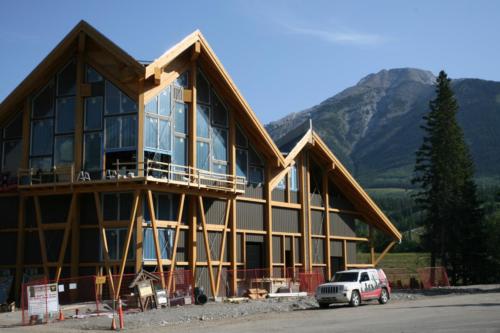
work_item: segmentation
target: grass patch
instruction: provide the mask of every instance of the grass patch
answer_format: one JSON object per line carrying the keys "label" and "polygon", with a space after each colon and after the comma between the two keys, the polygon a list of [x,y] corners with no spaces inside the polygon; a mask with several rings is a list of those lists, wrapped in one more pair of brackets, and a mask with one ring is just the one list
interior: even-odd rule
{"label": "grass patch", "polygon": [[[396,271],[411,273],[416,273],[418,268],[430,266],[430,253],[409,252],[411,253],[388,253],[381,261],[377,266],[387,272]],[[370,258],[370,253],[358,253],[357,256],[358,262],[369,262]]]}

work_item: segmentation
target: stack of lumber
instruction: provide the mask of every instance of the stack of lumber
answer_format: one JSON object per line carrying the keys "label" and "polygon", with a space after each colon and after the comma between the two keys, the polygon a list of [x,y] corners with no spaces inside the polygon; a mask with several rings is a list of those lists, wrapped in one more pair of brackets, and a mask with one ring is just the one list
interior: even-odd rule
{"label": "stack of lumber", "polygon": [[260,299],[264,299],[267,297],[268,291],[265,289],[255,288],[251,288],[246,291],[245,296],[253,300]]}

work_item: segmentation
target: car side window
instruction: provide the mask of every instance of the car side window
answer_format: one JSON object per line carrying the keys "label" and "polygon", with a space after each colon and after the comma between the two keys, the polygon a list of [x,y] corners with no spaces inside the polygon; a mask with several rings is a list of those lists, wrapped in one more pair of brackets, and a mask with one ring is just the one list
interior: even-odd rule
{"label": "car side window", "polygon": [[367,273],[366,272],[361,274],[360,282],[368,281],[369,279],[369,277]]}

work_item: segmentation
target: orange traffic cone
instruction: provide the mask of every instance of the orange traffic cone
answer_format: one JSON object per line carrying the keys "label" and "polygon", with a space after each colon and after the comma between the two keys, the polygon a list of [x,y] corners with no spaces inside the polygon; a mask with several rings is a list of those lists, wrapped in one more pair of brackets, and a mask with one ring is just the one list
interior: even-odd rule
{"label": "orange traffic cone", "polygon": [[61,309],[59,309],[59,319],[57,320],[62,321],[64,321],[65,320],[64,315]]}
{"label": "orange traffic cone", "polygon": [[121,299],[119,299],[118,304],[118,308],[119,322],[120,330],[124,329],[124,323],[123,312]]}
{"label": "orange traffic cone", "polygon": [[116,323],[114,315],[113,314],[112,320],[111,327],[110,329],[112,330],[116,330]]}

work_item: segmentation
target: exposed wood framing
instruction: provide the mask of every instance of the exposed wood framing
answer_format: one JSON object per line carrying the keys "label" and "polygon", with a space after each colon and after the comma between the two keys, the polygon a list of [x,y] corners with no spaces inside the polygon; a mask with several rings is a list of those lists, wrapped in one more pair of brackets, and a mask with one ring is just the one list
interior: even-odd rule
{"label": "exposed wood framing", "polygon": [[171,289],[173,277],[175,270],[177,251],[179,236],[181,228],[184,206],[185,198],[185,194],[180,195],[180,200],[178,208],[178,214],[175,229],[175,234],[174,238],[173,251],[171,259],[170,267],[169,276],[167,287],[167,293],[169,293]]}
{"label": "exposed wood framing", "polygon": [[143,210],[144,204],[144,197],[142,194],[139,198],[139,202],[136,215],[136,234],[135,261],[135,273],[139,273],[142,268],[143,260],[143,226],[144,220],[143,216],[144,212]]}
{"label": "exposed wood framing", "polygon": [[46,244],[44,232],[42,225],[42,217],[40,205],[38,196],[34,196],[35,214],[35,218],[37,226],[41,253],[43,269],[44,270],[44,274],[46,278],[50,278],[48,266],[47,252],[46,248]]}
{"label": "exposed wood framing", "polygon": [[127,233],[125,242],[122,254],[120,266],[119,271],[119,275],[116,289],[115,298],[117,300],[119,299],[120,295],[121,286],[125,269],[129,249],[132,237],[134,231],[134,227],[136,220],[136,216],[140,195],[140,191],[135,190],[131,209],[129,225],[127,229]]}
{"label": "exposed wood framing", "polygon": [[307,241],[306,236],[307,224],[306,203],[309,207],[309,205],[306,201],[306,185],[304,169],[303,170],[304,164],[304,159],[301,155],[299,162],[299,183],[300,191],[299,202],[303,208],[300,212],[301,224],[301,241],[302,245],[300,250],[301,260],[305,269],[308,262],[306,257]]}
{"label": "exposed wood framing", "polygon": [[397,244],[397,241],[392,241],[383,251],[378,257],[372,264],[374,265],[372,266],[377,266],[379,263],[391,249],[393,246]]}
{"label": "exposed wood framing", "polygon": [[[144,165],[144,130],[145,108],[145,103],[144,99],[145,95],[144,88],[144,81],[142,78],[139,82],[138,106],[138,119],[139,119],[138,123],[137,144],[137,159],[139,166]],[[142,177],[146,175],[144,175],[144,168],[139,168],[138,172],[138,176]]]}
{"label": "exposed wood framing", "polygon": [[84,32],[79,33],[76,54],[76,78],[75,119],[74,148],[74,163],[75,171],[78,172],[82,169],[82,158],[83,154],[82,150],[83,146],[83,133],[84,111],[83,107],[84,101],[82,90],[82,85],[84,82],[84,57],[86,40],[86,36]]}
{"label": "exposed wood framing", "polygon": [[25,233],[24,229],[25,221],[25,204],[26,198],[19,196],[18,221],[17,239],[16,254],[16,263],[15,288],[14,292],[15,294],[15,298],[19,300],[19,293],[21,286],[23,273],[24,263],[24,245]]}
{"label": "exposed wood framing", "polygon": [[329,237],[331,235],[330,230],[330,223],[329,202],[329,198],[328,175],[328,170],[323,170],[323,197],[325,209],[324,231],[326,236],[325,245],[325,259],[327,267],[327,280],[329,281],[331,278],[331,259],[330,261],[331,253],[331,249]]}
{"label": "exposed wood framing", "polygon": [[[265,197],[266,201],[265,206],[265,226],[267,233],[266,243],[267,247],[267,256],[268,254],[267,260],[269,272],[269,275],[272,279],[273,275],[273,253],[272,230],[272,207],[271,203],[272,199],[272,190],[268,182],[265,186]],[[265,171],[265,179],[271,179],[271,166],[266,164]]]}
{"label": "exposed wood framing", "polygon": [[[232,278],[230,282],[231,286],[232,295],[235,296],[237,295],[237,276],[236,272],[237,268],[237,217],[236,213],[237,205],[235,199],[231,199],[227,202],[232,206],[230,212],[231,239],[231,243],[230,247],[231,251],[231,269],[233,273],[231,275]],[[229,115],[229,163],[230,173],[234,178],[236,175],[236,128],[235,122],[234,111],[230,110]]]}
{"label": "exposed wood framing", "polygon": [[343,252],[344,268],[347,269],[348,267],[348,263],[347,246],[347,241],[345,238],[343,241]]}
{"label": "exposed wood framing", "polygon": [[109,251],[107,240],[106,231],[103,224],[103,216],[100,197],[98,192],[94,192],[94,198],[100,233],[101,243],[103,251],[105,266],[106,271],[107,271],[110,288],[114,299],[116,294],[115,293],[114,282],[111,268],[110,264]]}
{"label": "exposed wood framing", "polygon": [[67,214],[67,219],[64,227],[64,231],[63,240],[60,249],[57,264],[55,275],[56,282],[58,282],[61,274],[63,264],[67,246],[73,221],[74,216],[74,212],[78,198],[78,194],[72,194],[71,201],[68,213]]}
{"label": "exposed wood framing", "polygon": [[375,258],[374,239],[374,231],[372,226],[370,224],[369,227],[369,238],[370,256],[370,260],[371,264],[375,265]]}
{"label": "exposed wood framing", "polygon": [[204,208],[203,201],[203,196],[198,196],[198,203],[199,213],[201,220],[203,234],[205,247],[209,273],[210,284],[213,297],[217,296],[217,292],[215,283],[214,279],[212,261],[211,256],[211,252],[210,243],[208,237],[208,232],[206,226],[206,221]]}
{"label": "exposed wood framing", "polygon": [[305,158],[307,164],[306,171],[306,192],[307,212],[307,216],[308,236],[309,234],[308,241],[309,250],[308,253],[309,262],[308,271],[312,271],[313,256],[312,249],[312,236],[311,209],[310,202],[311,204],[310,187],[310,166],[309,155],[310,154],[306,153]]}
{"label": "exposed wood framing", "polygon": [[222,274],[222,263],[224,259],[224,256],[226,247],[227,229],[230,216],[231,206],[231,200],[227,200],[226,204],[225,219],[223,232],[221,245],[219,257],[219,265],[217,273],[216,286],[216,291],[215,295],[218,295],[219,292],[220,282]]}
{"label": "exposed wood framing", "polygon": [[147,194],[148,207],[150,215],[154,242],[157,261],[158,270],[160,275],[162,289],[165,289],[165,280],[163,272],[163,264],[161,255],[161,251],[158,236],[158,230],[156,221],[156,217],[153,200],[152,191],[148,189]]}

